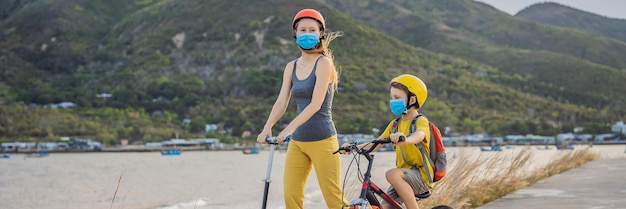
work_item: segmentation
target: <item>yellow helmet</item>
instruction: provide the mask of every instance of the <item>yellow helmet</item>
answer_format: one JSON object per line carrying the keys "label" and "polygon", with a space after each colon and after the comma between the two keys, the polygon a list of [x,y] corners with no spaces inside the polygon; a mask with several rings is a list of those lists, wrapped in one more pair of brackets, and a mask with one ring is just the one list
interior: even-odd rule
{"label": "yellow helmet", "polygon": [[419,78],[413,75],[407,74],[403,74],[401,75],[396,77],[391,80],[389,84],[391,84],[395,82],[399,83],[403,85],[407,88],[409,92],[416,96],[418,104],[418,108],[422,107],[427,98],[428,93],[427,88],[424,82]]}

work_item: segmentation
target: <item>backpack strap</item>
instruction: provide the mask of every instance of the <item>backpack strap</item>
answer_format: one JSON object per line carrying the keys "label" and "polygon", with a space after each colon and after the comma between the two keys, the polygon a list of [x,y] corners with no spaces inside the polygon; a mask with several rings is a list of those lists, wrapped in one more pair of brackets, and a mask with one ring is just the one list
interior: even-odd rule
{"label": "backpack strap", "polygon": [[[407,160],[401,147],[399,147],[401,152],[401,156],[402,156],[404,162],[412,167],[416,169],[419,169],[420,167],[414,164]],[[393,124],[392,127],[392,132],[390,133],[397,133],[398,125],[400,121],[401,118],[400,117],[396,119],[395,119]],[[415,130],[415,123],[417,119],[417,117],[412,120],[412,121],[409,135],[413,133]]]}
{"label": "backpack strap", "polygon": [[[419,150],[422,156],[423,165],[426,165],[426,174],[430,183],[434,183],[433,179],[434,175],[433,174],[428,168],[428,164],[429,162],[432,167],[433,163],[429,156],[421,143],[417,143],[416,146]],[[416,131],[416,127],[415,123],[419,117],[424,116],[421,113],[412,120],[410,127],[409,134],[410,135]],[[411,166],[415,168],[420,168],[420,166],[415,165],[407,160],[401,147],[400,146],[401,155],[402,157],[404,162]],[[396,119],[395,119],[393,125],[392,123],[392,128],[391,133],[396,133],[397,131],[399,122],[401,118],[400,117]],[[431,134],[431,138],[430,140],[432,140],[432,132]],[[430,141],[429,142],[426,143],[430,143]]]}

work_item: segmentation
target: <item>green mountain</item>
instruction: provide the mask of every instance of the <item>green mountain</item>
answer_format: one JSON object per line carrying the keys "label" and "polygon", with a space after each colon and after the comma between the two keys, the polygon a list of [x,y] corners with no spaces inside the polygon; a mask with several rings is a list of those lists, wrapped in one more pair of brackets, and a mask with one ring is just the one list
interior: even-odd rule
{"label": "green mountain", "polygon": [[[413,73],[424,79],[429,88],[429,97],[422,111],[442,127],[449,126],[455,133],[476,133],[486,131],[493,134],[551,134],[590,122],[606,123],[625,118],[622,91],[610,85],[624,76],[610,66],[623,64],[613,60],[623,50],[621,44],[609,49],[602,48],[614,42],[580,32],[567,40],[588,42],[597,45],[600,51],[579,56],[547,50],[555,47],[542,44],[525,49],[514,47],[519,42],[511,42],[511,47],[502,47],[508,42],[462,27],[445,33],[440,18],[446,12],[453,13],[455,8],[442,8],[418,15],[398,16],[398,8],[375,8],[388,15],[380,15],[367,6],[340,4],[310,0],[295,2],[283,0],[256,1],[236,0],[229,1],[121,0],[64,1],[40,0],[36,1],[4,1],[0,3],[0,28],[6,29],[0,33],[0,88],[0,134],[5,140],[52,139],[59,136],[92,136],[112,144],[125,137],[133,141],[160,141],[181,133],[181,137],[201,136],[206,123],[218,123],[222,132],[209,136],[230,139],[249,131],[254,135],[264,123],[280,88],[282,71],[287,62],[298,57],[299,51],[293,42],[290,26],[293,15],[302,8],[317,8],[328,18],[327,28],[345,33],[331,44],[340,71],[340,91],[335,95],[334,118],[340,133],[369,133],[375,127],[384,126],[393,117],[388,110],[388,80],[402,73]],[[75,102],[79,107],[67,109],[49,109],[40,106],[60,102]],[[567,35],[570,31],[559,33],[551,27],[507,17],[546,30],[549,35]],[[290,109],[276,127],[276,132],[295,115],[293,100]],[[379,28],[373,23],[403,21],[408,24],[388,24],[396,27]],[[515,72],[532,64],[539,66],[550,65],[557,68],[547,71],[539,67]],[[601,88],[608,99],[589,92],[589,86]],[[370,23],[357,14],[374,13]],[[500,60],[511,69],[485,61]],[[449,21],[462,21],[463,16],[449,16]],[[601,54],[607,63],[592,61]],[[508,22],[498,22],[504,31]],[[359,1],[377,5],[378,1]],[[570,65],[577,68],[561,72]],[[519,61],[509,62],[514,54]],[[500,18],[496,10],[491,18]],[[593,80],[581,79],[593,74]],[[589,99],[597,99],[596,103],[588,104]],[[182,123],[183,119],[190,119],[191,123]],[[490,59],[477,59],[489,55]]]}
{"label": "green mountain", "polygon": [[550,2],[545,2],[532,5],[518,12],[515,16],[536,22],[558,26],[578,29],[594,33],[626,42],[626,20],[610,18],[580,10],[556,3]]}
{"label": "green mountain", "polygon": [[495,81],[526,92],[555,99],[562,102],[582,105],[597,108],[607,107],[613,111],[624,113],[623,105],[626,97],[620,89],[626,76],[624,63],[625,59],[626,43],[577,30],[568,29],[540,24],[513,17],[484,4],[468,0],[440,1],[401,1],[397,0],[383,1],[340,1],[330,0],[326,2],[349,14],[359,21],[415,46],[430,50],[484,63],[512,76],[520,76],[528,80],[523,83],[502,81]]}

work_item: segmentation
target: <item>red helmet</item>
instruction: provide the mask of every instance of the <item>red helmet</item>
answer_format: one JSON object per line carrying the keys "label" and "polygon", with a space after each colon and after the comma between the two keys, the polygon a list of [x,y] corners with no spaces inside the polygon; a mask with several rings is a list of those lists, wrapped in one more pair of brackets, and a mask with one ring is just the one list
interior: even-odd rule
{"label": "red helmet", "polygon": [[296,14],[292,22],[292,29],[295,29],[296,25],[297,22],[303,18],[311,18],[319,22],[321,26],[321,29],[324,30],[325,28],[325,22],[324,18],[321,14],[321,13],[316,10],[312,9],[303,9]]}

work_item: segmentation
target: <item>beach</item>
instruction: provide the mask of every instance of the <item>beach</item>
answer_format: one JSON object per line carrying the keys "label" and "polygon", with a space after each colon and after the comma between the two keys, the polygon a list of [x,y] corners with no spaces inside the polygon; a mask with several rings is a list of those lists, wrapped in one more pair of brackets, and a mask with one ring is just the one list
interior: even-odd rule
{"label": "beach", "polygon": [[[26,208],[49,209],[117,208],[134,209],[184,209],[188,208],[209,209],[256,209],[261,207],[269,153],[268,149],[264,149],[258,154],[244,154],[240,151],[192,151],[184,152],[179,156],[162,156],[157,152],[89,153],[53,153],[45,157],[28,157],[23,154],[11,154],[9,159],[0,159],[0,209],[22,209]],[[282,181],[283,167],[286,153],[282,150],[274,152],[268,201],[268,208],[284,208],[282,200]],[[454,172],[455,158],[469,158],[477,160],[494,155],[514,156],[517,151],[524,149],[524,146],[512,146],[500,152],[481,152],[478,147],[448,147],[447,152],[450,163],[449,172]],[[342,155],[342,181],[346,182],[344,190],[347,200],[357,195],[359,187],[355,165],[350,166],[352,155]],[[384,172],[395,165],[394,152],[376,152],[372,180],[383,188],[389,187],[384,178]],[[305,194],[305,208],[326,208],[313,170],[306,186]],[[595,145],[589,149],[598,154],[598,158],[626,158],[626,145]],[[541,146],[531,146],[532,154],[532,167],[536,168],[546,164],[558,154],[569,150],[560,151],[555,149],[543,150]],[[588,145],[578,145],[574,149],[587,149]],[[362,171],[366,160],[361,158]],[[348,176],[345,175],[350,165]]]}

